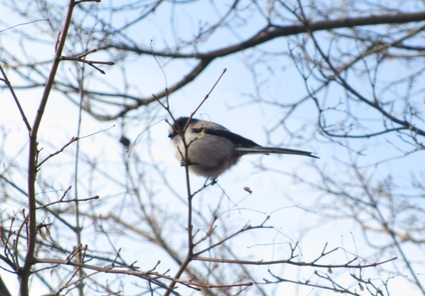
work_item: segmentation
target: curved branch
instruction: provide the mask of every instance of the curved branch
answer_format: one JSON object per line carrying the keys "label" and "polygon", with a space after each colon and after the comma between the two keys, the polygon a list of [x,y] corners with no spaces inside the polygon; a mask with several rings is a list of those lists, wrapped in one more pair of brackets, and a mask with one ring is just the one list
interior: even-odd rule
{"label": "curved branch", "polygon": [[98,120],[105,121],[114,120],[123,116],[127,114],[127,113],[140,107],[148,105],[154,101],[156,101],[165,97],[171,93],[183,87],[193,80],[202,72],[206,69],[213,59],[211,58],[205,58],[200,60],[198,64],[181,80],[176,83],[172,86],[162,91],[147,98],[139,99],[135,102],[136,103],[124,105],[122,110],[115,114],[109,115],[103,115],[95,113],[88,105],[83,106],[86,111],[87,111]]}
{"label": "curved branch", "polygon": [[389,24],[398,24],[412,22],[418,22],[425,21],[425,11],[416,13],[374,15],[365,17],[349,18],[343,18],[335,20],[331,20],[312,22],[307,22],[308,29],[305,24],[300,24],[285,26],[280,26],[269,24],[245,41],[232,45],[203,53],[188,53],[188,54],[169,51],[159,51],[132,46],[128,46],[124,44],[109,44],[99,48],[99,50],[106,49],[115,49],[133,52],[142,55],[142,54],[179,59],[186,59],[190,58],[199,59],[214,58],[226,56],[250,48],[263,44],[276,38],[297,35],[303,33],[337,29],[340,28],[349,28],[361,26]]}
{"label": "curved branch", "polygon": [[130,111],[149,104],[185,86],[196,78],[214,59],[227,56],[248,49],[261,45],[277,38],[290,36],[308,32],[312,32],[342,28],[348,28],[360,26],[390,24],[425,21],[425,11],[416,13],[374,15],[365,17],[349,18],[343,18],[335,20],[331,20],[312,22],[286,26],[278,26],[269,24],[245,41],[225,47],[202,53],[197,52],[191,53],[181,53],[177,51],[159,51],[122,43],[111,43],[98,48],[100,50],[116,49],[122,51],[133,52],[140,55],[146,55],[176,59],[196,59],[200,62],[193,68],[189,74],[179,81],[173,87],[147,98],[141,99],[134,103],[129,105],[125,105],[122,110],[110,115],[103,115],[97,114],[86,105],[85,109],[96,118],[103,121],[112,120],[122,117]]}

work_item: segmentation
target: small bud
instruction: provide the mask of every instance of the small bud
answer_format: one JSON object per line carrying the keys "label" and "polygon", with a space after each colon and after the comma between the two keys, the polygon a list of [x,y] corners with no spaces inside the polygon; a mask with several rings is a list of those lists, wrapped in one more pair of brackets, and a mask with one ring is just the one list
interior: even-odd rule
{"label": "small bud", "polygon": [[252,194],[252,191],[250,187],[244,187],[243,189],[249,193]]}

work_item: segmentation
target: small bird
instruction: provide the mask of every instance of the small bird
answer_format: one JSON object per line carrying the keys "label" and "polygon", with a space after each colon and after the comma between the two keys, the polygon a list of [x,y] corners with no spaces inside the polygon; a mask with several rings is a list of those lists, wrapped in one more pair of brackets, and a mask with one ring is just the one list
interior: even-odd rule
{"label": "small bird", "polygon": [[[215,180],[218,176],[237,163],[241,156],[249,154],[269,154],[273,153],[282,154],[292,154],[319,158],[310,152],[305,151],[274,147],[264,147],[250,140],[232,132],[223,126],[213,122],[191,118],[189,123],[189,117],[180,117],[169,127],[169,138],[171,138],[175,153],[176,158],[181,161],[182,165],[188,165],[190,172],[202,176]],[[188,148],[187,155],[185,149],[185,145],[182,137],[183,133]]]}

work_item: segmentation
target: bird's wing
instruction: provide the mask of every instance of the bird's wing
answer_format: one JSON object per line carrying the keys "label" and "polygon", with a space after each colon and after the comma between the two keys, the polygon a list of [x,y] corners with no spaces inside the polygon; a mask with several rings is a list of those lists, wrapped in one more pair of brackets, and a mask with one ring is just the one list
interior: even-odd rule
{"label": "bird's wing", "polygon": [[215,128],[212,126],[202,126],[204,127],[194,128],[191,130],[196,133],[199,133],[203,132],[207,134],[225,138],[229,140],[235,144],[235,150],[244,153],[254,153],[271,154],[269,153],[286,154],[301,155],[316,158],[320,158],[307,151],[275,147],[264,147],[258,144],[251,140],[234,133],[221,126],[219,129]]}
{"label": "bird's wing", "polygon": [[193,131],[197,133],[199,133],[202,131],[207,134],[225,138],[231,141],[235,144],[236,147],[262,147],[259,145],[251,140],[234,133],[226,129],[216,129],[212,127],[206,127],[202,128],[194,128]]}

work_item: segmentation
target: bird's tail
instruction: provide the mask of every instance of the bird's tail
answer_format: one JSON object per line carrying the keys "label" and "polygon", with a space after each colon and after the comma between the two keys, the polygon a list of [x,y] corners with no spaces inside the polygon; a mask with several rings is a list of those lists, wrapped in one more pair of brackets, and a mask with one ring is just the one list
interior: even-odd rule
{"label": "bird's tail", "polygon": [[263,154],[269,154],[273,153],[280,154],[287,154],[298,155],[307,156],[315,158],[320,158],[312,154],[312,152],[305,151],[285,148],[273,147],[269,147],[255,146],[253,147],[237,147],[236,150],[244,154],[252,154],[256,153]]}

